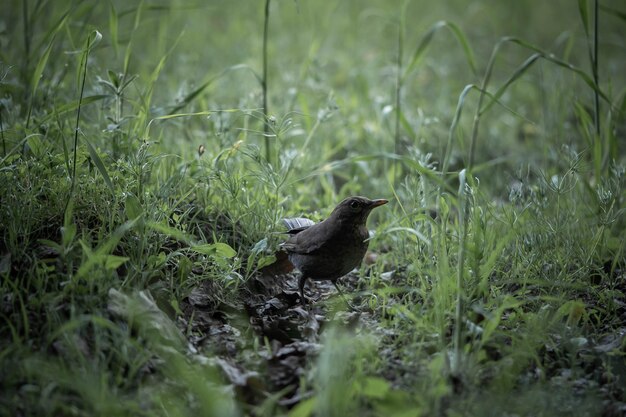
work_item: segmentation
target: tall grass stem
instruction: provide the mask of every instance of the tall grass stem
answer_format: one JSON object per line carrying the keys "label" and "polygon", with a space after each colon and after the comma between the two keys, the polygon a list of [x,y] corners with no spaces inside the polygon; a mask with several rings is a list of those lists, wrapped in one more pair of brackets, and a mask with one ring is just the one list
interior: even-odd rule
{"label": "tall grass stem", "polygon": [[[400,151],[400,121],[402,109],[401,106],[402,74],[403,46],[404,16],[402,12],[398,26],[398,36],[397,40],[398,46],[398,53],[396,67],[397,73],[395,95],[396,101],[395,105],[396,109],[395,116],[394,151],[397,156]],[[396,169],[398,162],[394,160],[393,167],[393,177],[394,185],[396,182]]]}
{"label": "tall grass stem", "polygon": [[[594,19],[593,50],[592,69],[593,77],[595,85],[599,88],[598,59],[598,34],[599,30],[598,19],[598,0],[594,0]],[[600,140],[600,103],[598,90],[597,87],[594,91],[594,120],[596,135],[598,136],[598,140]]]}
{"label": "tall grass stem", "polygon": [[269,22],[269,16],[270,0],[266,0],[265,7],[264,29],[263,38],[263,73],[262,84],[263,104],[264,126],[264,136],[266,156],[268,163],[271,163],[270,139],[268,99],[268,54],[267,50]]}
{"label": "tall grass stem", "polygon": [[470,139],[470,147],[467,168],[471,175],[475,154],[476,143],[480,119],[482,105],[486,89],[491,77],[495,59],[502,44],[502,40],[496,44],[487,65],[480,89],[478,101],[473,119],[472,128]]}
{"label": "tall grass stem", "polygon": [[24,0],[22,4],[23,6],[22,10],[23,14],[23,30],[24,52],[24,61],[23,66],[24,82],[27,78],[27,73],[29,64],[30,54],[30,31],[28,11],[28,1]]}
{"label": "tall grass stem", "polygon": [[72,199],[75,187],[76,179],[77,153],[80,117],[86,79],[88,58],[91,47],[91,34],[88,35],[86,49],[83,55],[81,62],[83,68],[82,75],[82,79],[80,87],[77,111],[74,133],[74,142],[72,168],[72,177],[70,191],[65,206],[65,210],[67,210]]}
{"label": "tall grass stem", "polygon": [[6,156],[6,142],[4,132],[4,128],[2,116],[3,105],[0,101],[0,134],[2,141],[3,153],[3,157]]}
{"label": "tall grass stem", "polygon": [[462,347],[462,331],[464,289],[464,273],[465,251],[465,242],[467,234],[467,218],[466,213],[467,205],[465,193],[466,181],[466,170],[464,169],[459,172],[459,189],[458,193],[459,207],[459,227],[462,229],[459,237],[459,243],[457,281],[457,294],[455,319],[454,340],[454,359],[452,371],[454,375],[458,375],[461,369]]}

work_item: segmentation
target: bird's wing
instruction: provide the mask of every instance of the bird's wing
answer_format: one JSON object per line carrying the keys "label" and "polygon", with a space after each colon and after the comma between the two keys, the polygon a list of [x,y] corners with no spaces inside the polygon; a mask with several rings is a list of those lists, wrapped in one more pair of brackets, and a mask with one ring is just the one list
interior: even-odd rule
{"label": "bird's wing", "polygon": [[298,233],[309,228],[316,223],[306,218],[285,218],[281,219],[288,229],[287,233],[293,235]]}
{"label": "bird's wing", "polygon": [[326,251],[325,247],[329,244],[331,240],[329,234],[332,231],[327,227],[328,225],[325,221],[320,223],[314,224],[305,228],[298,233],[293,235],[285,242],[280,246],[285,250],[292,253],[305,254],[314,254],[319,251]]}

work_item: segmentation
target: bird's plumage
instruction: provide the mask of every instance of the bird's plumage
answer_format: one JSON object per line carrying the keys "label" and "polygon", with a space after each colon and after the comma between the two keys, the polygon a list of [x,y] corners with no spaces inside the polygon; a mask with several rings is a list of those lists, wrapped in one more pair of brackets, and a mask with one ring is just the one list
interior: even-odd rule
{"label": "bird's plumage", "polygon": [[299,284],[301,295],[304,302],[303,287],[306,279],[335,281],[357,267],[361,262],[367,250],[369,234],[366,224],[367,218],[372,209],[387,203],[387,199],[371,200],[367,198],[358,196],[346,198],[336,207],[328,218],[318,224],[310,224],[304,219],[284,219],[285,224],[291,229],[287,232],[292,235],[281,247],[285,250],[291,263],[302,272]]}
{"label": "bird's plumage", "polygon": [[282,220],[288,229],[287,233],[293,235],[294,235],[316,224],[312,220],[304,218],[286,218]]}

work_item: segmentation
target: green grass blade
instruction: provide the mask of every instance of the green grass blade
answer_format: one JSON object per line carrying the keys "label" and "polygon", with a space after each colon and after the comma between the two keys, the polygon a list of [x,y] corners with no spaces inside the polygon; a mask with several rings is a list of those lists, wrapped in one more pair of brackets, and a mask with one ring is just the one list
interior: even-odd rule
{"label": "green grass blade", "polygon": [[181,242],[191,245],[193,241],[193,238],[182,231],[166,224],[162,222],[149,221],[145,223],[148,227],[157,232],[162,233]]}
{"label": "green grass blade", "polygon": [[409,74],[421,59],[423,55],[433,38],[436,31],[445,26],[446,22],[440,21],[436,23],[425,33],[417,47],[409,63],[406,67],[404,72],[403,79]]}
{"label": "green grass blade", "polygon": [[[75,276],[75,279],[80,279],[87,275],[96,264],[101,263],[106,263],[111,262],[107,257],[110,253],[118,244],[123,236],[134,227],[138,219],[133,219],[124,223],[115,229],[108,239],[103,242],[96,250],[92,251],[89,248],[81,239],[80,243],[87,255],[86,259],[79,268]],[[117,264],[120,259],[114,259],[113,264]]]}
{"label": "green grass blade", "polygon": [[118,15],[113,2],[109,1],[109,26],[111,41],[110,41],[114,51],[116,58],[119,54],[119,29],[118,31],[119,26]]}
{"label": "green grass blade", "polygon": [[150,133],[150,128],[155,121],[169,120],[181,117],[209,116],[215,113],[229,113],[240,112],[242,109],[233,108],[235,109],[213,110],[205,111],[190,113],[184,113],[170,114],[153,118],[147,125],[145,132],[147,138]]}
{"label": "green grass blade", "polygon": [[558,58],[553,54],[546,51],[530,43],[518,38],[504,38],[503,40],[517,44],[540,54],[542,58],[559,66],[568,69],[580,77],[593,91],[597,91],[600,96],[608,103],[611,104],[611,101],[607,94],[603,92],[600,88],[586,72],[570,63]]}
{"label": "green grass blade", "polygon": [[606,13],[626,22],[626,12],[621,11],[611,7],[601,4],[599,6],[600,10],[604,11]]}
{"label": "green grass blade", "polygon": [[449,162],[450,157],[452,149],[452,145],[454,134],[461,117],[465,99],[471,90],[476,89],[480,91],[478,87],[472,84],[465,86],[465,87],[459,96],[453,120],[449,129],[448,135],[448,139],[444,153],[442,165],[442,174],[445,176],[447,173]]}
{"label": "green grass blade", "polygon": [[467,38],[461,29],[455,24],[451,22],[448,22],[448,28],[452,31],[462,48],[464,53],[465,53],[466,59],[471,69],[473,74],[477,74],[477,68],[475,60],[473,51],[471,47]]}
{"label": "green grass blade", "polygon": [[588,38],[589,34],[589,20],[588,5],[587,0],[578,0],[578,5],[579,13],[581,17],[585,34]]}
{"label": "green grass blade", "polygon": [[49,57],[57,34],[64,24],[67,18],[67,13],[65,13],[56,26],[54,26],[50,32],[50,42],[37,62],[30,80],[31,89],[30,94],[30,102],[28,106],[28,115],[26,119],[26,124],[28,127],[33,108],[33,104],[38,87]]}
{"label": "green grass blade", "polygon": [[[182,31],[172,46],[161,58],[149,77],[147,85],[147,90],[142,100],[142,107],[140,114],[137,118],[137,123],[139,126],[143,126],[147,129],[148,127],[145,122],[150,115],[150,108],[154,91],[154,87],[156,86],[159,75],[168,58],[184,34]],[[144,135],[147,131],[143,131]]]}
{"label": "green grass blade", "polygon": [[492,98],[483,108],[479,110],[479,115],[481,115],[487,111],[497,102],[505,92],[510,85],[512,84],[528,70],[542,55],[537,53],[530,56],[522,65],[518,67],[505,83],[491,96]]}
{"label": "green grass blade", "polygon": [[413,141],[417,140],[417,134],[406,117],[403,111],[400,111],[399,114],[400,118],[400,122],[402,126]]}
{"label": "green grass blade", "polygon": [[62,104],[54,107],[54,111],[41,118],[41,123],[43,124],[51,121],[52,119],[65,114],[66,113],[71,112],[75,110],[80,106],[85,106],[106,99],[110,96],[104,95],[93,95],[91,96],[85,97],[81,100],[79,99]]}
{"label": "green grass blade", "polygon": [[169,113],[170,115],[176,113],[188,105],[215,82],[230,72],[242,69],[249,70],[253,75],[258,82],[262,83],[261,77],[249,66],[245,64],[238,64],[227,68],[222,71],[218,74],[211,77],[197,88],[191,92],[186,95],[178,104],[171,109]]}
{"label": "green grass blade", "polygon": [[35,94],[36,92],[43,74],[44,69],[48,60],[54,44],[55,37],[54,36],[50,42],[39,59],[31,78],[30,84],[31,86],[29,107],[27,120],[26,124],[28,126],[32,112],[34,101]]}
{"label": "green grass blade", "polygon": [[436,32],[437,32],[442,28],[447,28],[450,30],[461,46],[466,57],[467,62],[473,74],[477,74],[477,69],[473,51],[467,38],[461,29],[454,23],[447,21],[440,21],[436,23],[427,31],[418,45],[410,61],[405,70],[402,78],[404,79],[411,72],[421,59],[431,42]]}
{"label": "green grass blade", "polygon": [[96,167],[102,176],[107,186],[113,191],[115,190],[114,186],[103,163],[96,150],[88,140],[85,137],[84,140],[87,146],[88,151],[92,160],[96,166]]}
{"label": "green grass blade", "polygon": [[139,3],[139,4],[135,10],[135,16],[133,28],[131,34],[130,39],[126,47],[123,66],[123,73],[128,74],[133,47],[134,37],[138,27],[141,20],[142,11],[144,6],[144,1],[142,0]]}

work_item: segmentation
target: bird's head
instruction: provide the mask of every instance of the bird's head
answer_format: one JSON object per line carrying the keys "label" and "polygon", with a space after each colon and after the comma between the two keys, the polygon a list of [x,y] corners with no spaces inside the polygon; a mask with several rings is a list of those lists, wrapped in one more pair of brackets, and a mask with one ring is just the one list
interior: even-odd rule
{"label": "bird's head", "polygon": [[365,224],[368,216],[373,209],[389,202],[385,199],[379,199],[371,200],[365,197],[359,196],[354,196],[352,197],[348,197],[338,204],[329,217],[334,217],[343,222],[348,222],[356,224]]}

